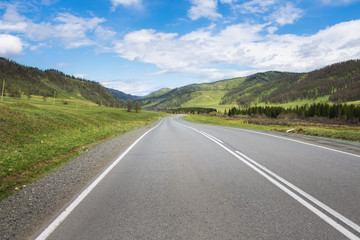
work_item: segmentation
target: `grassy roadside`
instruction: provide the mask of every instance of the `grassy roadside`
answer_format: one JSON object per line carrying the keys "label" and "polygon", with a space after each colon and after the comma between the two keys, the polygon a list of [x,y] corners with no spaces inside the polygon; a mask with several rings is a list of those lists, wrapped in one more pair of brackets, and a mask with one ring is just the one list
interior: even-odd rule
{"label": "grassy roadside", "polygon": [[190,121],[199,123],[217,125],[235,127],[253,129],[269,131],[279,131],[284,132],[291,129],[295,129],[291,132],[306,135],[317,136],[330,138],[346,140],[360,142],[360,125],[352,126],[332,124],[314,123],[303,121],[294,122],[290,121],[286,121],[278,122],[278,124],[270,123],[263,124],[259,120],[257,124],[251,123],[257,121],[253,121],[248,117],[242,117],[232,118],[216,116],[210,116],[189,114],[182,117],[185,119]]}
{"label": "grassy roadside", "polygon": [[0,148],[0,199],[3,199],[61,166],[78,155],[82,152],[86,151],[93,146],[105,140],[125,132],[145,125],[155,121],[159,118],[159,113],[153,112],[141,111],[140,113],[128,112],[124,109],[107,108],[103,107],[83,108],[68,108],[53,106],[32,105],[25,102],[19,102],[15,103],[0,103],[0,137],[1,141]]}

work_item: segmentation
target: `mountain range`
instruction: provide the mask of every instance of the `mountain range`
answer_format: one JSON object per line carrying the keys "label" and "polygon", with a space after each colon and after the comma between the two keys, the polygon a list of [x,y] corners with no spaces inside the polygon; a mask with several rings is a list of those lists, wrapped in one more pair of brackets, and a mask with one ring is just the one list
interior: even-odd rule
{"label": "mountain range", "polygon": [[235,106],[245,107],[257,105],[292,105],[296,104],[300,105],[311,102],[347,102],[360,104],[360,60],[352,60],[333,64],[317,70],[306,73],[296,73],[273,71],[258,73],[249,76],[223,80],[209,83],[193,84],[173,89],[164,88],[142,97],[128,94],[117,90],[106,88],[96,82],[70,76],[56,70],[47,70],[43,71],[38,69],[21,65],[0,57],[0,79],[6,79],[5,93],[9,95],[19,92],[26,94],[49,96],[55,95],[59,98],[73,98],[84,99],[103,105],[116,101],[124,103],[127,99],[141,102],[144,108],[151,110],[185,107],[202,107],[215,108],[222,110]]}

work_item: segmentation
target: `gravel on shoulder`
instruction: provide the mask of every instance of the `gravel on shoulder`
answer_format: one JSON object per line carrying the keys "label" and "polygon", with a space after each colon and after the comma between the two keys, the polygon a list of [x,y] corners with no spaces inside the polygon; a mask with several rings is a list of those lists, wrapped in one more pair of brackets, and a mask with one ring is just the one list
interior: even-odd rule
{"label": "gravel on shoulder", "polygon": [[56,214],[60,212],[66,206],[90,183],[128,148],[137,139],[147,131],[156,125],[159,121],[145,126],[136,130],[131,131],[100,144],[79,156],[60,168],[10,197],[0,202],[0,240],[13,239],[27,239],[40,230],[43,225],[52,220]]}

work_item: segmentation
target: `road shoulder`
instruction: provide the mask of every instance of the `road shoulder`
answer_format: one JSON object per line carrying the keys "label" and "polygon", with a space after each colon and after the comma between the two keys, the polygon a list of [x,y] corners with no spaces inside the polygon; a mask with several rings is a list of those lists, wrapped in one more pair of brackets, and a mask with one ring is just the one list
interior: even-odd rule
{"label": "road shoulder", "polygon": [[125,151],[139,137],[158,123],[157,122],[119,136],[100,144],[87,152],[85,152],[62,167],[45,177],[41,179],[10,197],[0,202],[0,239],[27,239],[42,227],[46,223],[52,220],[53,216],[60,211],[80,192],[95,178]]}

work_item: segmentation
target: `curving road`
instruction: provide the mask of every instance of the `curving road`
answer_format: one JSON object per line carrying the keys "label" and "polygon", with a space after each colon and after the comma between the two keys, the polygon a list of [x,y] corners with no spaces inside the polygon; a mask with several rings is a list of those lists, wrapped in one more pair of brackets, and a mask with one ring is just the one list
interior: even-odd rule
{"label": "curving road", "polygon": [[96,181],[87,189],[49,226],[44,226],[44,230],[38,239],[195,239],[360,239],[360,156],[315,145],[255,131],[189,123],[177,117],[165,118],[160,124],[141,138],[126,152]]}

